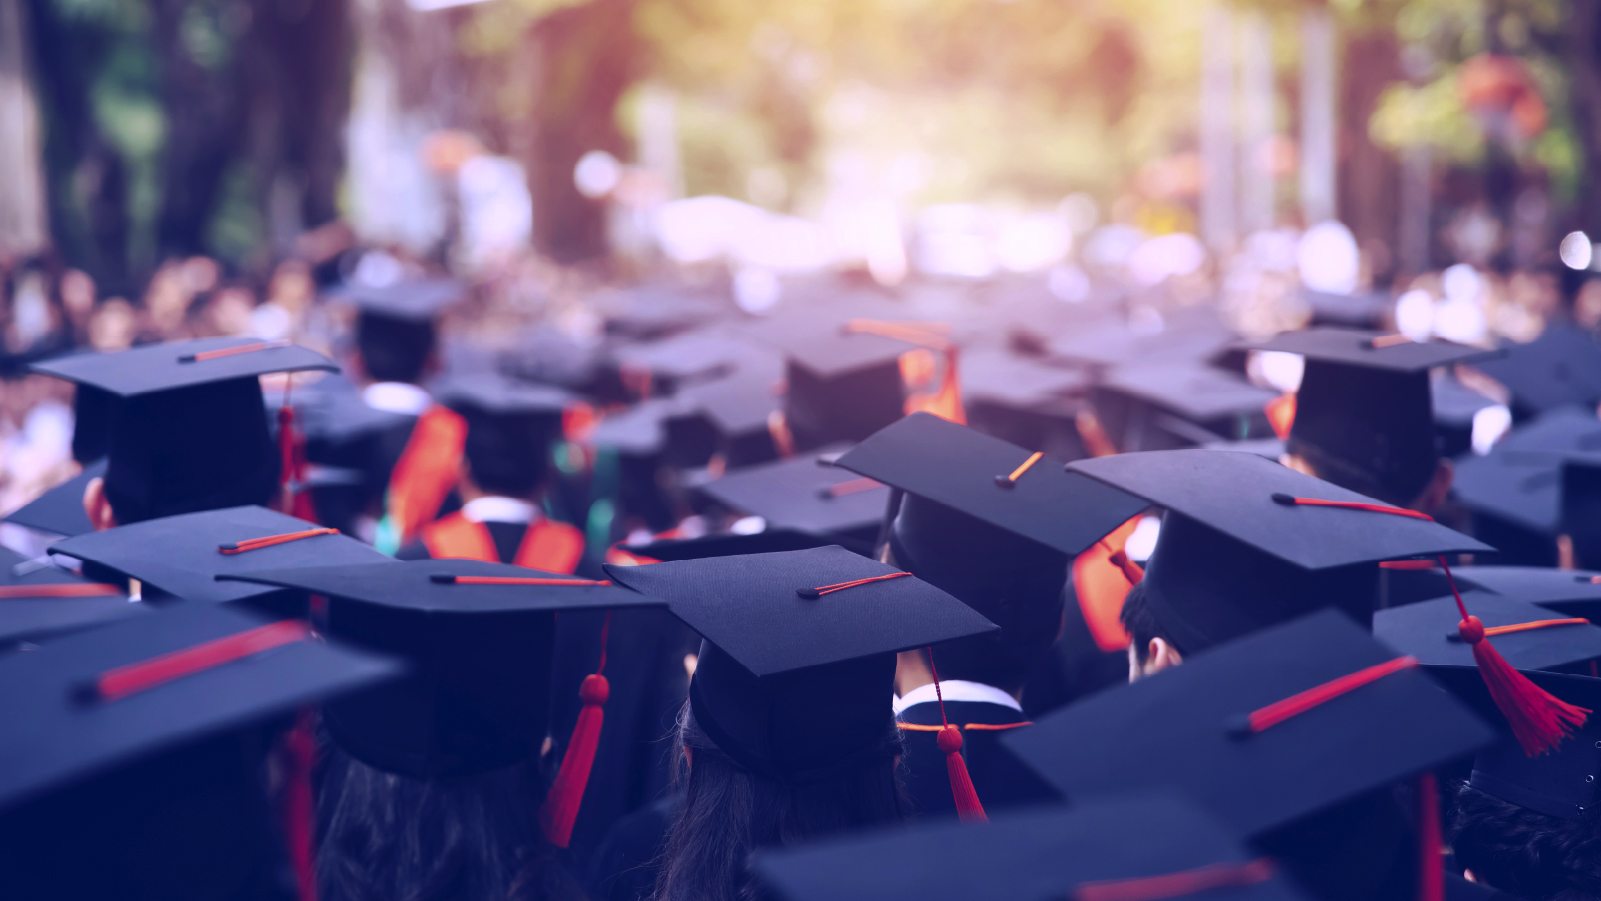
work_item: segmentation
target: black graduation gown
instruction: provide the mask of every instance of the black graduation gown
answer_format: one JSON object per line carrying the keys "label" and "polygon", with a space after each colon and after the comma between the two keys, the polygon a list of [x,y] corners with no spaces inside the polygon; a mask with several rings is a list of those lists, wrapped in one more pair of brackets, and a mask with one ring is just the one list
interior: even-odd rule
{"label": "black graduation gown", "polygon": [[[944,705],[948,720],[963,730],[963,756],[976,792],[987,813],[1005,807],[1060,800],[1060,795],[1000,745],[1000,737],[1011,730],[982,730],[966,728],[967,724],[1012,725],[1027,723],[1023,714],[1011,707],[988,702],[947,700]],[[902,780],[920,818],[955,815],[956,811],[945,756],[937,746],[937,732],[903,729]],[[925,701],[906,708],[897,719],[903,724],[938,727],[942,723],[939,703]]]}
{"label": "black graduation gown", "polygon": [[659,868],[659,862],[667,834],[682,813],[684,799],[681,794],[674,794],[618,820],[594,851],[585,876],[585,892],[592,901],[643,901],[652,897]]}
{"label": "black graduation gown", "polygon": [[[529,527],[529,523],[515,522],[498,522],[485,520],[481,523],[489,532],[501,563],[511,563],[515,561],[517,553]],[[405,546],[396,554],[398,560],[421,560],[432,559],[432,555],[422,540],[416,540]],[[575,574],[588,578],[603,578],[599,567],[586,557],[578,565]]]}

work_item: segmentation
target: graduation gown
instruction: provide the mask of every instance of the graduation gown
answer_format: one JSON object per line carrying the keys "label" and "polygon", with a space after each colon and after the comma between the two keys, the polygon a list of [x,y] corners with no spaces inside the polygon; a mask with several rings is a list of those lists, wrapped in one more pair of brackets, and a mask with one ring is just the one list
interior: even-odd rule
{"label": "graduation gown", "polygon": [[517,522],[469,519],[464,509],[424,526],[418,540],[403,548],[396,556],[404,560],[458,558],[508,563],[549,572],[576,574],[584,562],[584,536],[576,527],[537,516],[530,522]]}
{"label": "graduation gown", "polygon": [[[951,680],[940,683],[946,693],[945,716],[962,731],[964,760],[978,796],[987,813],[1004,807],[1059,800],[1059,795],[1034,773],[1002,747],[999,740],[1004,733],[1030,725],[1022,711],[1006,704],[982,700],[961,700],[953,699],[1005,693],[993,687]],[[921,700],[921,690],[907,697],[918,702],[902,708],[897,716],[905,747],[902,762],[902,780],[920,818],[955,816],[956,810],[944,754],[937,747],[937,732],[942,723],[939,703]],[[984,692],[966,690],[969,685]]]}

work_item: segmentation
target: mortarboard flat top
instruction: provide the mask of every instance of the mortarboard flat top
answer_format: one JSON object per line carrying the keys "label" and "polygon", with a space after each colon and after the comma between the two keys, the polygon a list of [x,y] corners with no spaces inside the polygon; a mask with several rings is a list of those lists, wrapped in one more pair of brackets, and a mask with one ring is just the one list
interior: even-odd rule
{"label": "mortarboard flat top", "polygon": [[1027,450],[921,411],[878,431],[838,459],[840,467],[950,507],[1061,552],[1076,556],[1150,503],[1095,479],[1064,469],[1061,462],[1042,457],[1020,475],[1013,486],[1001,482],[1032,457]]}
{"label": "mortarboard flat top", "polygon": [[1538,413],[1568,406],[1593,408],[1601,398],[1601,347],[1592,336],[1569,325],[1553,324],[1532,342],[1525,344],[1507,343],[1502,357],[1473,363],[1482,373],[1497,381],[1511,393],[1513,402],[1520,410]]}
{"label": "mortarboard flat top", "polygon": [[76,689],[106,672],[265,626],[267,621],[237,610],[208,605],[180,605],[59,639],[38,650],[0,658],[0,682],[8,687],[0,696],[0,715],[8,722],[29,724],[26,729],[9,729],[0,734],[0,808],[11,805],[198,738],[252,723],[296,709],[307,702],[363,688],[397,675],[400,669],[390,661],[320,641],[296,640],[111,700],[77,701]]}
{"label": "mortarboard flat top", "polygon": [[[1258,857],[1239,836],[1192,803],[1176,797],[1142,794],[1087,802],[1070,809],[1045,809],[1005,815],[981,824],[945,822],[833,840],[760,854],[756,866],[759,876],[787,901],[967,901],[978,898],[1005,898],[1011,901],[1056,901],[1073,898],[1077,889],[1088,884],[1158,877],[1222,865],[1247,863]],[[1262,882],[1204,892],[1207,901],[1286,901],[1307,897],[1282,875],[1266,875]]]}
{"label": "mortarboard flat top", "polygon": [[56,585],[88,585],[88,581],[73,573],[51,566],[38,567],[11,549],[0,547],[0,585],[7,588],[7,597],[0,599],[0,644],[35,639],[104,623],[145,612],[144,605],[132,603],[120,592],[105,595],[69,596],[27,596],[26,591],[18,594],[17,590],[29,586],[43,586],[45,591]]}
{"label": "mortarboard flat top", "polygon": [[763,432],[768,429],[771,414],[782,407],[782,397],[773,391],[771,385],[740,377],[733,377],[685,389],[676,396],[686,410],[694,410],[704,415],[722,436],[731,437]]}
{"label": "mortarboard flat top", "polygon": [[[286,567],[220,574],[218,580],[296,589],[390,609],[425,614],[470,614],[654,606],[662,604],[624,589],[571,576],[542,572],[508,564],[462,559],[442,559]],[[576,583],[571,586],[554,586],[471,583],[455,579],[484,578],[537,579]]]}
{"label": "mortarboard flat top", "polygon": [[1466,386],[1454,377],[1435,378],[1431,383],[1432,406],[1434,419],[1437,425],[1461,427],[1470,427],[1475,415],[1484,408],[1496,405],[1496,401]]}
{"label": "mortarboard flat top", "polygon": [[461,282],[444,277],[406,280],[382,287],[352,283],[330,292],[330,296],[348,301],[356,305],[362,312],[397,319],[420,322],[430,321],[464,296],[465,287]]}
{"label": "mortarboard flat top", "polygon": [[1277,437],[1236,441],[1223,441],[1202,445],[1202,449],[1241,452],[1253,454],[1277,463],[1285,453],[1285,442],[1281,439]]}
{"label": "mortarboard flat top", "polygon": [[1560,529],[1561,483],[1560,467],[1555,463],[1516,463],[1511,456],[1491,454],[1487,456],[1466,458],[1457,465],[1452,487],[1456,496],[1474,512],[1492,514],[1518,526],[1540,533],[1554,536]]}
{"label": "mortarboard flat top", "polygon": [[315,524],[256,506],[243,506],[161,518],[69,538],[50,547],[49,552],[79,559],[126,575],[179,598],[198,601],[230,601],[267,594],[272,590],[255,584],[216,581],[218,575],[311,565],[348,566],[390,560],[367,544],[339,534],[321,534],[237,553],[223,553],[221,545],[317,529]]}
{"label": "mortarboard flat top", "polygon": [[[1461,641],[1456,630],[1460,617],[1453,597],[1444,597],[1374,612],[1373,636],[1430,667],[1476,667],[1471,645]],[[1586,623],[1547,626],[1495,635],[1490,639],[1498,651],[1516,670],[1554,670],[1601,657],[1601,627]],[[1566,619],[1559,611],[1481,591],[1463,590],[1463,602],[1471,615],[1479,617],[1487,628]],[[1472,568],[1468,568],[1466,577],[1471,578]]]}
{"label": "mortarboard flat top", "polygon": [[638,338],[651,338],[680,332],[722,317],[729,312],[728,305],[705,293],[667,286],[643,285],[632,289],[599,294],[592,297],[591,304],[605,318],[608,332]]}
{"label": "mortarboard flat top", "polygon": [[1048,365],[998,350],[987,350],[965,352],[961,357],[960,378],[963,396],[971,401],[985,401],[1016,409],[1033,409],[1068,395],[1081,392],[1088,387],[1089,379],[1081,370]]}
{"label": "mortarboard flat top", "polygon": [[1179,792],[1195,799],[1234,829],[1253,837],[1476,750],[1494,738],[1490,729],[1414,667],[1392,672],[1255,733],[1239,732],[1243,716],[1332,680],[1396,659],[1397,655],[1338,613],[1327,609],[1186,658],[1183,665],[1101,694],[1039,720],[1033,727],[1003,737],[1001,741],[1073,802],[1138,789]]}
{"label": "mortarboard flat top", "polygon": [[759,358],[768,357],[767,369],[777,377],[781,376],[781,369],[770,350],[748,337],[724,326],[683,333],[651,343],[623,346],[614,351],[617,362],[626,367],[641,369],[676,380],[682,380],[726,376],[741,368],[762,368]]}
{"label": "mortarboard flat top", "polygon": [[769,526],[796,530],[821,535],[871,528],[882,520],[890,490],[881,484],[871,484],[850,472],[821,462],[842,448],[833,446],[818,451],[801,454],[793,458],[742,469],[700,486],[698,490],[714,500],[738,510],[763,517]]}
{"label": "mortarboard flat top", "polygon": [[1407,516],[1333,507],[1279,504],[1273,495],[1353,503],[1375,503],[1372,499],[1274,463],[1255,454],[1216,450],[1188,449],[1124,454],[1072,462],[1068,467],[1149,502],[1184,515],[1274,557],[1309,570],[1397,558],[1458,552],[1488,552],[1491,547],[1436,523]]}
{"label": "mortarboard flat top", "polygon": [[1483,589],[1516,601],[1549,607],[1570,616],[1584,615],[1583,611],[1595,612],[1601,605],[1601,573],[1582,570],[1565,570],[1545,567],[1523,566],[1473,566],[1453,571],[1460,579]]}
{"label": "mortarboard flat top", "polygon": [[1313,361],[1389,371],[1401,374],[1418,372],[1470,359],[1494,356],[1495,352],[1457,343],[1437,340],[1418,342],[1376,333],[1327,328],[1284,333],[1266,341],[1244,345],[1247,349],[1296,353]]}
{"label": "mortarboard flat top", "polygon": [[1311,309],[1314,323],[1326,323],[1338,326],[1361,328],[1373,328],[1379,325],[1392,308],[1392,299],[1386,293],[1338,294],[1314,290],[1303,287],[1300,292],[1302,298]]}
{"label": "mortarboard flat top", "polygon": [[826,379],[873,367],[895,365],[901,355],[918,348],[917,344],[876,334],[847,332],[837,328],[813,328],[796,329],[773,335],[772,340],[782,348],[790,361]]}
{"label": "mortarboard flat top", "polygon": [[313,370],[337,372],[340,367],[323,355],[306,347],[241,337],[219,337],[146,345],[111,353],[79,354],[33,364],[32,370],[80,384],[86,384],[124,398],[273,373]]}
{"label": "mortarboard flat top", "polygon": [[1236,342],[1236,336],[1211,310],[1200,309],[1178,313],[1158,331],[1152,333],[1136,332],[1120,319],[1102,320],[1074,329],[1051,340],[1048,346],[1050,355],[1057,358],[1099,366],[1111,366],[1139,361],[1200,363],[1215,357]]}
{"label": "mortarboard flat top", "polygon": [[1265,404],[1278,396],[1275,392],[1258,387],[1225,371],[1194,363],[1151,362],[1116,366],[1107,373],[1103,383],[1104,388],[1122,393],[1197,421],[1204,421],[1232,415],[1259,413]]}
{"label": "mortarboard flat top", "polygon": [[467,407],[493,415],[546,414],[559,414],[577,399],[575,395],[559,388],[518,381],[495,375],[460,376],[444,380],[432,388],[432,392],[439,401],[453,408]]}
{"label": "mortarboard flat top", "polygon": [[597,447],[614,449],[622,453],[642,455],[656,454],[663,450],[666,438],[664,430],[664,421],[679,414],[681,405],[675,398],[652,398],[620,411],[604,416],[596,426],[589,441]]}
{"label": "mortarboard flat top", "polygon": [[611,579],[646,595],[666,600],[673,613],[755,676],[762,677],[884,654],[994,631],[996,627],[957,599],[912,576],[897,577],[808,598],[798,592],[901,571],[834,546],[806,550],[669,562],[640,566],[607,566]]}
{"label": "mortarboard flat top", "polygon": [[658,561],[690,560],[751,554],[799,550],[828,546],[834,542],[829,539],[794,530],[782,529],[767,529],[761,532],[745,535],[732,534],[712,535],[689,539],[664,539],[637,545],[624,545],[623,549],[630,554]]}
{"label": "mortarboard flat top", "polygon": [[4,521],[40,531],[63,536],[79,535],[94,530],[83,505],[85,491],[89,481],[105,476],[107,461],[103,458],[89,464],[77,475],[45,491],[38,497],[4,517]]}

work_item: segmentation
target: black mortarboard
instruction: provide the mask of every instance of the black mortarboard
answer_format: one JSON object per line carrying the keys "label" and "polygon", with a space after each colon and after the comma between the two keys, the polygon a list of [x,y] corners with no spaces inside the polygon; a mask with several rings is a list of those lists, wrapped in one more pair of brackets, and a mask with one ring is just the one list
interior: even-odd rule
{"label": "black mortarboard", "polygon": [[453,559],[287,568],[228,574],[222,578],[313,593],[328,597],[327,634],[411,661],[412,675],[396,683],[325,707],[325,723],[339,744],[362,761],[381,769],[427,779],[458,776],[509,766],[536,754],[548,728],[555,615],[556,611],[660,605],[655,601],[611,585],[499,563]]}
{"label": "black mortarboard", "polygon": [[4,521],[51,534],[66,536],[82,534],[94,530],[84,506],[85,491],[90,480],[105,476],[107,461],[102,459],[89,464],[77,475],[45,491],[38,497],[4,517]]}
{"label": "black mortarboard", "polygon": [[[1128,893],[1109,897],[1177,897],[1176,889],[1187,884],[1210,901],[1287,901],[1306,897],[1238,835],[1196,805],[1177,796],[1142,794],[1089,801],[1070,810],[1046,809],[1001,816],[982,824],[947,822],[828,841],[758,855],[756,869],[760,878],[787,901],[966,901],[978,898],[1005,898],[1011,901],[1056,901],[1081,897],[1078,891],[1095,887]],[[1140,888],[1154,889],[1165,876],[1168,894],[1138,894]],[[1205,874],[1222,877],[1225,872],[1235,877],[1208,884]]]}
{"label": "black mortarboard", "polygon": [[729,468],[737,468],[770,461],[778,455],[771,428],[774,413],[782,407],[782,397],[773,390],[773,384],[740,376],[733,377],[686,389],[677,396],[686,409],[692,409],[709,424],[716,438],[717,446]]}
{"label": "black mortarboard", "polygon": [[1436,373],[1431,382],[1433,418],[1441,456],[1454,458],[1472,450],[1473,423],[1478,413],[1485,408],[1496,405],[1496,401],[1466,386],[1454,376]]}
{"label": "black mortarboard", "polygon": [[796,551],[606,568],[618,583],[668,603],[672,612],[705,638],[689,693],[696,722],[724,753],[748,770],[788,783],[817,781],[891,753],[886,738],[893,730],[890,702],[897,651],[993,631],[994,625],[959,601],[911,575],[835,546]]}
{"label": "black mortarboard", "polygon": [[773,352],[757,342],[726,327],[711,327],[676,335],[653,343],[620,346],[614,353],[619,364],[626,368],[650,373],[657,393],[672,393],[678,386],[727,377],[738,372],[754,377],[764,370],[771,382],[782,378],[782,365]]}
{"label": "black mortarboard", "polygon": [[1514,412],[1520,419],[1565,406],[1593,409],[1601,399],[1601,347],[1591,335],[1571,325],[1557,323],[1551,325],[1534,341],[1524,344],[1507,342],[1500,358],[1474,362],[1475,368],[1497,381],[1509,391]]}
{"label": "black mortarboard", "polygon": [[[1581,620],[1577,623],[1563,622],[1569,617],[1553,609],[1515,600],[1484,591],[1465,590],[1462,596],[1467,610],[1482,621],[1489,631],[1492,645],[1508,663],[1519,670],[1563,670],[1601,656],[1601,628]],[[1472,646],[1461,640],[1457,626],[1461,618],[1453,597],[1445,597],[1377,611],[1373,618],[1373,634],[1378,638],[1428,667],[1476,667]],[[1540,623],[1546,625],[1499,633],[1492,631],[1496,628]],[[1464,574],[1471,577],[1471,567]]]}
{"label": "black mortarboard", "polygon": [[596,426],[590,440],[596,447],[613,448],[620,452],[638,456],[653,455],[662,452],[666,443],[664,424],[667,419],[678,413],[680,405],[672,398],[652,398],[620,411],[604,416]]}
{"label": "black mortarboard", "polygon": [[1212,309],[1199,308],[1192,311],[1179,313],[1155,331],[1136,331],[1121,319],[1103,318],[1068,331],[1052,339],[1048,347],[1050,355],[1060,359],[1097,366],[1127,365],[1137,361],[1202,363],[1216,358],[1238,339]]}
{"label": "black mortarboard", "polygon": [[466,289],[460,281],[444,278],[428,278],[401,281],[387,286],[372,286],[359,283],[351,283],[329,293],[330,297],[346,300],[354,304],[363,314],[414,322],[429,322],[463,297]]}
{"label": "black mortarboard", "polygon": [[1221,439],[1261,437],[1270,434],[1264,406],[1277,395],[1233,374],[1197,362],[1152,360],[1113,367],[1092,395],[1097,413],[1112,439],[1125,451],[1197,446]]}
{"label": "black mortarboard", "polygon": [[48,565],[40,566],[8,548],[0,547],[0,645],[49,636],[111,621],[144,612],[143,605],[129,602],[125,594],[111,586],[96,585],[73,573]]}
{"label": "black mortarboard", "polygon": [[1559,407],[1514,430],[1492,448],[1488,455],[1465,457],[1458,462],[1453,487],[1455,494],[1474,515],[1474,533],[1496,546],[1507,563],[1555,564],[1554,538],[1561,530],[1562,461],[1566,458],[1601,451],[1601,422],[1589,411]]}
{"label": "black mortarboard", "polygon": [[[1139,788],[1178,792],[1198,800],[1233,829],[1254,837],[1468,753],[1492,740],[1493,733],[1467,708],[1441,691],[1416,667],[1407,668],[1394,652],[1334,611],[1320,611],[1200,654],[1158,675],[1093,696],[1003,738],[1002,742],[1073,802]],[[1355,686],[1270,726],[1263,708],[1344,677],[1386,664],[1397,669]]]}
{"label": "black mortarboard", "polygon": [[644,285],[632,289],[598,294],[591,298],[590,304],[605,318],[607,332],[639,339],[658,338],[690,329],[726,315],[729,311],[728,304],[709,294],[670,286]]}
{"label": "black mortarboard", "polygon": [[1570,616],[1581,616],[1594,619],[1601,614],[1601,573],[1530,566],[1473,566],[1453,571],[1458,580],[1516,601],[1544,606]]}
{"label": "black mortarboard", "polygon": [[1570,540],[1575,565],[1581,568],[1601,568],[1601,452],[1571,455],[1563,460],[1560,476],[1561,489],[1560,512],[1562,531]]}
{"label": "black mortarboard", "polygon": [[[1474,760],[1469,783],[1474,788],[1512,804],[1550,816],[1572,820],[1594,805],[1597,778],[1601,778],[1601,717],[1591,714],[1587,723],[1550,751],[1531,757],[1517,741],[1481,679],[1468,674],[1446,672],[1437,675],[1450,691],[1473,707],[1487,721],[1505,733],[1502,741],[1480,751]],[[1601,711],[1601,679],[1586,676],[1526,671],[1522,674],[1546,692],[1563,701],[1593,711]]]}
{"label": "black mortarboard", "polygon": [[[247,598],[276,610],[296,608],[283,593],[246,583],[217,581],[216,576],[296,566],[331,565],[351,566],[376,561],[392,562],[368,545],[311,523],[260,507],[244,506],[163,518],[73,537],[51,546],[49,552],[82,560],[91,572],[106,571],[141,581],[146,601],[165,594],[192,601],[233,601]],[[252,547],[259,540],[304,533],[305,537]]]}
{"label": "black mortarboard", "polygon": [[311,370],[337,371],[337,366],[321,354],[300,346],[244,338],[212,338],[141,346],[117,353],[76,355],[34,364],[34,370],[100,389],[118,397],[112,426],[104,493],[121,524],[164,516],[272,500],[279,482],[280,454],[272,438],[258,376],[269,373]]}
{"label": "black mortarboard", "polygon": [[468,427],[463,453],[472,478],[482,490],[491,494],[522,497],[533,495],[543,481],[550,466],[550,444],[561,436],[563,413],[577,398],[562,389],[513,381],[497,375],[475,375],[452,379],[434,389],[435,397],[464,417]]}
{"label": "black mortarboard", "polygon": [[1368,625],[1376,598],[1379,560],[1459,552],[1483,552],[1486,545],[1422,517],[1293,502],[1296,498],[1357,505],[1373,504],[1371,499],[1248,453],[1194,449],[1127,454],[1073,462],[1069,467],[1166,509],[1158,542],[1141,584],[1149,609],[1177,646],[1187,654],[1325,606],[1337,606],[1362,625]]}
{"label": "black mortarboard", "polygon": [[770,528],[792,529],[820,536],[840,536],[859,544],[870,544],[883,518],[890,491],[881,484],[830,464],[842,446],[833,446],[789,459],[745,468],[699,486],[699,492],[731,508],[763,517]]}
{"label": "black mortarboard", "polygon": [[1051,365],[1000,350],[988,349],[965,352],[961,360],[960,381],[964,400],[971,403],[987,402],[1021,410],[1037,409],[1065,396],[1083,391],[1089,384],[1089,377],[1080,369]]}
{"label": "black mortarboard", "polygon": [[1393,301],[1386,293],[1376,292],[1353,294],[1337,294],[1302,287],[1300,295],[1312,312],[1312,324],[1359,329],[1373,329],[1379,327],[1393,308]]}
{"label": "black mortarboard", "polygon": [[101,459],[109,452],[111,429],[117,400],[116,396],[102,389],[86,384],[78,384],[75,390],[73,409],[74,417],[74,429],[72,441],[72,453],[75,460],[84,465]]}
{"label": "black mortarboard", "polygon": [[843,325],[801,326],[793,324],[783,330],[771,329],[763,332],[786,351],[784,411],[787,424],[799,449],[805,450],[840,441],[857,441],[904,415],[905,392],[899,362],[902,355],[920,346],[901,339],[847,330]]}
{"label": "black mortarboard", "polygon": [[1287,333],[1258,345],[1254,349],[1302,354],[1307,361],[1297,395],[1296,412],[1287,450],[1303,456],[1329,481],[1372,495],[1408,503],[1422,491],[1434,473],[1441,452],[1435,434],[1430,369],[1486,355],[1483,349],[1441,341],[1421,342],[1370,333],[1328,329]]}
{"label": "black mortarboard", "polygon": [[[933,415],[919,411],[874,434],[839,458],[837,466],[877,480],[1068,556],[1078,554],[1150,504],[1115,487],[1063,468],[1063,464]],[[1027,464],[1013,483],[1010,477]]]}
{"label": "black mortarboard", "polygon": [[750,554],[800,550],[827,546],[838,543],[828,538],[788,529],[768,529],[751,534],[721,534],[689,539],[664,539],[636,545],[624,545],[623,549],[632,555],[656,561],[692,560]]}

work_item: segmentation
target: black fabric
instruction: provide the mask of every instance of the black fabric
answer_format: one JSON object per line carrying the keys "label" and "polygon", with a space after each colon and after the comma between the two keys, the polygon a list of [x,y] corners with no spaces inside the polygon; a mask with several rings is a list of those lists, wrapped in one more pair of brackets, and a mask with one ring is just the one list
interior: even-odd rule
{"label": "black fabric", "polygon": [[1592,335],[1570,324],[1554,322],[1533,342],[1521,344],[1509,341],[1505,343],[1502,357],[1476,363],[1477,368],[1507,388],[1511,394],[1514,415],[1521,419],[1566,406],[1594,409],[1601,400],[1601,349]]}
{"label": "black fabric", "polygon": [[102,458],[88,464],[79,474],[45,491],[38,497],[4,517],[4,521],[51,534],[66,536],[80,535],[94,530],[83,504],[83,500],[89,481],[105,476],[107,461]]}
{"label": "black fabric", "polygon": [[[311,349],[291,344],[264,343],[255,338],[221,337],[148,344],[113,353],[83,353],[49,359],[31,365],[33,371],[99,389],[122,399],[259,376],[272,373],[317,370],[337,372],[339,367],[326,357]],[[199,360],[203,353],[248,347],[252,350]]]}
{"label": "black fabric", "polygon": [[[1448,596],[1376,613],[1373,619],[1373,635],[1401,652],[1417,657],[1425,666],[1476,668],[1472,647],[1459,638],[1457,626],[1461,618],[1453,596]],[[1545,627],[1497,635],[1493,639],[1494,648],[1512,667],[1522,670],[1551,670],[1571,668],[1601,656],[1601,627],[1582,623]],[[1462,599],[1469,614],[1478,617],[1487,628],[1567,618],[1552,608],[1525,603],[1483,591],[1463,590]]]}
{"label": "black fabric", "polygon": [[787,389],[784,399],[785,420],[798,450],[810,450],[841,441],[859,441],[904,415],[905,389],[896,358],[880,364],[825,377],[792,360],[787,366],[785,378]]}
{"label": "black fabric", "polygon": [[1401,373],[1308,360],[1297,398],[1295,421],[1285,449],[1306,458],[1327,481],[1379,497],[1406,504],[1423,492],[1436,467],[1440,455],[1435,433],[1428,371]]}
{"label": "black fabric", "polygon": [[86,466],[92,462],[104,458],[109,450],[113,417],[117,400],[116,396],[102,389],[86,384],[76,387],[74,398],[74,429],[72,441],[72,452],[74,460]]}
{"label": "black fabric", "polygon": [[[1061,795],[999,743],[1001,731],[967,730],[965,724],[1009,725],[1026,722],[1022,713],[1009,707],[987,702],[946,700],[944,707],[947,720],[963,729],[962,755],[976,792],[988,816],[1011,807],[1059,801]],[[901,761],[901,779],[920,819],[955,816],[956,810],[944,753],[937,746],[937,732],[902,729],[904,748]],[[903,710],[897,719],[903,723],[931,726],[943,724],[938,703],[919,703]]]}
{"label": "black fabric", "polygon": [[254,376],[127,398],[117,405],[103,490],[120,525],[162,517],[247,504],[267,504],[275,499],[280,472],[281,456],[273,440],[258,380]]}
{"label": "black fabric", "polygon": [[876,535],[886,507],[890,490],[880,485],[836,495],[828,490],[834,486],[858,481],[853,472],[826,464],[831,452],[844,450],[846,445],[828,445],[813,453],[802,454],[790,459],[761,464],[728,474],[697,487],[697,492],[732,509],[763,517],[769,529],[787,529],[825,537],[866,535],[868,543]]}
{"label": "black fabric", "polygon": [[588,897],[594,901],[648,901],[653,894],[659,868],[658,859],[664,847],[667,834],[681,814],[684,801],[682,794],[674,794],[629,814],[616,822],[598,846],[587,867],[585,886]]}
{"label": "black fabric", "polygon": [[1570,539],[1575,563],[1579,568],[1590,569],[1601,567],[1601,455],[1588,455],[1582,459],[1576,458],[1566,460],[1561,471],[1561,519],[1564,532]]}

